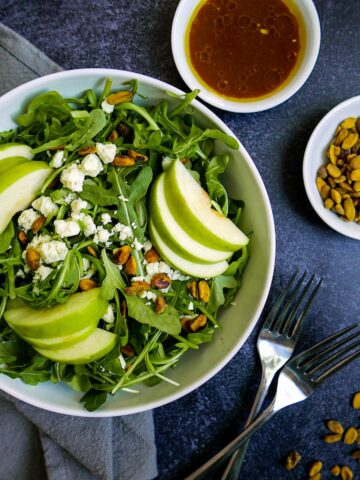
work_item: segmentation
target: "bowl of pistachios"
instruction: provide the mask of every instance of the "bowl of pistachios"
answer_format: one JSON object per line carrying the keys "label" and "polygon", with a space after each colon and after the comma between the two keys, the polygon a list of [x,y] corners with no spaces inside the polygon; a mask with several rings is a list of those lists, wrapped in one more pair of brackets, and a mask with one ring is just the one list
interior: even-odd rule
{"label": "bowl of pistachios", "polygon": [[338,232],[354,239],[360,240],[360,96],[356,96],[341,103],[331,110],[319,123],[312,134],[305,150],[303,166],[303,176],[306,193],[314,209],[321,219],[329,226]]}

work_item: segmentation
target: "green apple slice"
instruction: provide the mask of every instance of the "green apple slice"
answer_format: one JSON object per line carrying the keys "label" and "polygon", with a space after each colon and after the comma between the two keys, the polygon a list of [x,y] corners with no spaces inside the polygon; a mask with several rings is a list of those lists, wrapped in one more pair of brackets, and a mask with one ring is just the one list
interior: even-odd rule
{"label": "green apple slice", "polygon": [[42,348],[51,349],[55,349],[69,346],[87,337],[94,331],[96,327],[95,323],[92,324],[73,334],[62,337],[44,338],[43,339],[23,336],[22,338],[28,343],[35,347]]}
{"label": "green apple slice", "polygon": [[153,224],[152,219],[149,222],[149,229],[151,241],[155,246],[158,251],[167,262],[175,268],[188,275],[200,278],[211,278],[222,274],[228,267],[228,263],[224,260],[220,262],[209,264],[204,264],[192,262],[180,256],[167,246]]}
{"label": "green apple slice", "polygon": [[171,164],[169,168],[165,173],[165,195],[169,208],[179,225],[199,242],[211,248],[222,250],[228,250],[234,252],[247,244],[249,240],[245,234],[230,220],[215,210],[211,208],[211,200],[207,193],[197,182],[181,162],[177,160]]}
{"label": "green apple slice", "polygon": [[180,256],[190,261],[197,263],[214,263],[219,262],[228,258],[232,255],[232,252],[213,249],[206,246],[198,242],[195,235],[191,236],[177,223],[168,207],[165,196],[165,172],[156,179],[150,195],[150,217],[156,229],[160,234],[162,239],[167,246]]}
{"label": "green apple slice", "polygon": [[0,177],[0,233],[4,230],[10,221],[14,214],[28,207],[35,198],[45,181],[53,171],[46,162],[36,161],[30,161],[10,169],[7,174]]}
{"label": "green apple slice", "polygon": [[10,157],[19,156],[27,158],[28,160],[32,160],[35,156],[30,152],[32,152],[32,148],[27,145],[22,144],[18,143],[8,143],[0,145],[0,162]]}
{"label": "green apple slice", "polygon": [[108,303],[100,294],[100,289],[96,288],[88,291],[76,293],[70,296],[66,303],[53,306],[54,307],[35,310],[28,306],[18,308],[14,308],[5,311],[4,317],[8,324],[22,337],[30,337],[39,339],[61,337],[71,335],[81,330],[90,325],[97,325],[98,321],[106,312],[108,307]]}
{"label": "green apple slice", "polygon": [[25,163],[30,162],[26,157],[23,157],[20,156],[16,157],[11,157],[7,158],[3,161],[0,161],[0,177],[5,173],[14,167]]}
{"label": "green apple slice", "polygon": [[54,361],[70,364],[84,364],[92,362],[101,358],[111,351],[115,347],[118,336],[103,329],[98,328],[86,338],[69,346],[62,348],[55,349],[35,348],[41,355]]}

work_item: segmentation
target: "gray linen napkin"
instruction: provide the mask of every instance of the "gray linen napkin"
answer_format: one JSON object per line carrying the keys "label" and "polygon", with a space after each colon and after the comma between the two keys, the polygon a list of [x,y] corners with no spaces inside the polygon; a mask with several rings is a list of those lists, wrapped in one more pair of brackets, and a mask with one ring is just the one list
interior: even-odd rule
{"label": "gray linen napkin", "polygon": [[[46,477],[50,480],[150,480],[157,475],[155,439],[152,412],[106,419],[74,417],[53,413],[28,405],[1,392],[0,397],[0,420],[1,436],[0,459],[0,480],[40,480]],[[0,95],[20,84],[38,77],[61,70],[61,68],[23,38],[0,23]]]}

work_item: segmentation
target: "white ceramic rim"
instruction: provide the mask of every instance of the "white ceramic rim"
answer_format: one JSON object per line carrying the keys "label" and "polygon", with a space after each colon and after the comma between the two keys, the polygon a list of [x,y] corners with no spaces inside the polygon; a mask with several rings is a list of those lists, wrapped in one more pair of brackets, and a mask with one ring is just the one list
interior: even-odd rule
{"label": "white ceramic rim", "polygon": [[[211,369],[208,373],[192,383],[186,388],[180,388],[156,401],[152,402],[151,406],[128,408],[114,408],[110,411],[99,411],[91,412],[74,410],[70,408],[58,408],[48,404],[45,399],[41,401],[30,399],[25,395],[19,394],[16,388],[0,386],[5,392],[27,403],[46,410],[68,415],[73,415],[85,417],[108,417],[134,414],[156,408],[181,398],[199,387],[209,380],[215,375],[230,361],[243,345],[254,328],[264,307],[270,289],[274,271],[276,247],[275,225],[271,206],[265,186],[257,169],[249,154],[231,130],[218,117],[199,101],[195,100],[191,103],[212,121],[225,133],[234,137],[239,141],[240,151],[250,168],[259,186],[266,211],[266,220],[269,230],[269,271],[266,278],[265,287],[252,321],[238,343],[227,354],[224,359]],[[81,69],[59,72],[36,79],[26,83],[3,95],[0,99],[4,98],[17,101],[23,89],[31,87],[47,86],[48,80],[66,78],[73,78],[81,73],[100,74],[105,78],[114,75],[125,74],[142,81],[165,91],[169,91],[178,95],[184,95],[182,91],[166,83],[148,76],[127,71],[101,68]]]}
{"label": "white ceramic rim", "polygon": [[184,18],[184,9],[189,3],[193,3],[192,13],[197,6],[202,0],[181,0],[176,10],[172,25],[171,40],[173,57],[178,70],[184,81],[192,91],[198,87],[201,91],[198,96],[208,103],[220,109],[240,113],[249,113],[262,111],[273,108],[287,100],[297,92],[303,85],[310,75],[316,63],[320,47],[321,37],[321,29],[318,14],[315,6],[312,0],[302,0],[296,4],[298,9],[303,13],[306,12],[310,22],[310,28],[307,28],[307,48],[312,47],[305,62],[305,57],[298,71],[286,86],[273,95],[263,99],[248,102],[244,101],[239,102],[228,100],[208,90],[204,84],[200,83],[193,73],[190,67],[186,56],[185,47],[185,31],[187,22],[191,15],[187,16],[184,29],[180,25]]}
{"label": "white ceramic rim", "polygon": [[[313,177],[312,178],[310,165],[313,160],[311,153],[313,149],[313,145],[317,142],[319,133],[324,126],[330,120],[345,108],[357,102],[360,110],[360,96],[355,96],[339,104],[329,111],[316,126],[309,140],[304,154],[303,169],[303,176],[304,186],[309,200],[317,215],[330,227],[339,233],[354,239],[360,240],[360,226],[358,226],[358,233],[354,231],[352,223],[347,223],[340,219],[337,215],[330,212],[324,207],[322,200],[317,190],[313,188],[317,179]],[[344,117],[339,119],[339,123],[346,117]]]}

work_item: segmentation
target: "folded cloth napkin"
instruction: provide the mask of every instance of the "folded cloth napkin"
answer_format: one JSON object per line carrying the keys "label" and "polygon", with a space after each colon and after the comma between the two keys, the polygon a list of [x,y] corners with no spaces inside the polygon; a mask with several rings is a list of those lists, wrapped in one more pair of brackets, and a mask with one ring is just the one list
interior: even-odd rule
{"label": "folded cloth napkin", "polygon": [[[152,412],[122,417],[106,418],[90,418],[74,417],[53,413],[28,405],[1,392],[0,397],[0,425],[1,431],[0,480],[41,480],[47,478],[51,480],[150,480],[157,476],[155,438]],[[61,70],[61,68],[23,38],[0,23],[0,94],[32,79]]]}

